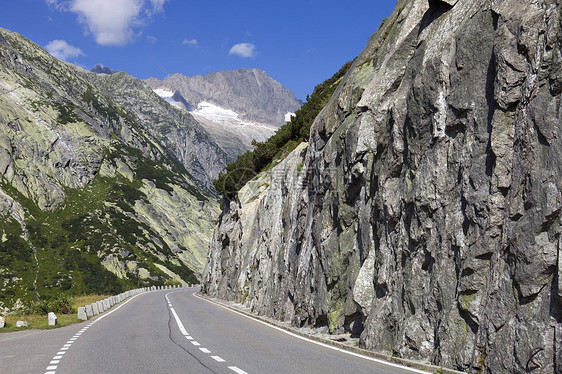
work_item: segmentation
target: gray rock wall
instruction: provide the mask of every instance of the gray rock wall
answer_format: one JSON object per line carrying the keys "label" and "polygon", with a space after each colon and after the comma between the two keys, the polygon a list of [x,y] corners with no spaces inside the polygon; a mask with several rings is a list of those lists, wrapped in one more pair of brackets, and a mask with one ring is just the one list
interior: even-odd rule
{"label": "gray rock wall", "polygon": [[301,325],[326,326],[333,332],[349,331],[359,336],[361,347],[469,371],[549,373],[562,370],[560,281],[560,214],[562,210],[561,43],[559,1],[482,0],[432,1],[399,1],[396,10],[373,37],[314,124],[308,146],[303,145],[280,164],[241,191],[237,202],[226,202],[210,250],[203,285],[205,293],[243,302],[256,312]]}

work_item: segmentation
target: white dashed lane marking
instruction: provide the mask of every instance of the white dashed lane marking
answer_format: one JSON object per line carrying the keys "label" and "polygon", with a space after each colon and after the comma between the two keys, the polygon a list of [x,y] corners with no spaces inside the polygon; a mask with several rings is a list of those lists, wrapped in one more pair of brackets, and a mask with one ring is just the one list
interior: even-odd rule
{"label": "white dashed lane marking", "polygon": [[66,352],[78,338],[92,326],[104,318],[116,311],[139,295],[139,294],[133,296],[123,303],[117,307],[94,320],[80,330],[71,338],[63,345],[50,362],[46,369],[45,374],[56,374],[56,370],[58,367],[58,365]]}
{"label": "white dashed lane marking", "polygon": [[242,370],[235,366],[229,366],[228,368],[235,372],[239,374],[248,374],[248,373]]}
{"label": "white dashed lane marking", "polygon": [[[195,346],[199,347],[201,344],[197,341],[195,341],[193,337],[187,332],[184,326],[172,305],[171,301],[169,299],[168,295],[181,291],[174,291],[176,292],[171,292],[165,295],[165,298],[172,314],[180,331],[186,338],[189,341]],[[238,374],[248,374],[248,373],[239,368],[235,366],[229,366],[228,368]],[[223,363],[227,361],[218,356],[209,356],[218,363]],[[208,349],[203,347],[198,348],[202,353],[209,354],[212,352]]]}

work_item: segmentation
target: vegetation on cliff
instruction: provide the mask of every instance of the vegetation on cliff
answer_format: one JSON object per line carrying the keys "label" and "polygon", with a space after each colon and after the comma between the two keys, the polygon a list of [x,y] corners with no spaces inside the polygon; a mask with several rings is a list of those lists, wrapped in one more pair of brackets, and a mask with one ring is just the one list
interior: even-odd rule
{"label": "vegetation on cliff", "polygon": [[341,69],[330,78],[315,87],[312,94],[307,96],[306,102],[296,112],[290,121],[279,129],[274,135],[264,142],[253,141],[254,149],[239,156],[236,161],[228,165],[225,172],[221,173],[213,182],[214,186],[218,192],[228,197],[232,197],[250,180],[260,172],[268,167],[274,160],[278,161],[282,159],[296,147],[300,142],[308,140],[310,128],[315,118],[329,101],[342,78],[351,66],[353,62],[347,62]]}

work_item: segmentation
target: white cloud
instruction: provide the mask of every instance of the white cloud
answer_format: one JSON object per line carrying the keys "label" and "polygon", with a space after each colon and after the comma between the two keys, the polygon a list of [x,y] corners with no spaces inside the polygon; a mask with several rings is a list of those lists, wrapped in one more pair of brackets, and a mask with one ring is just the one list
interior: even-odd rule
{"label": "white cloud", "polygon": [[46,4],[60,10],[63,6],[63,4],[61,0],[45,0]]}
{"label": "white cloud", "polygon": [[195,39],[188,40],[186,39],[184,40],[183,40],[182,44],[187,45],[198,46],[198,41]]}
{"label": "white cloud", "polygon": [[148,35],[147,38],[147,40],[151,43],[156,43],[158,39],[156,39],[158,38],[152,35]]}
{"label": "white cloud", "polygon": [[237,55],[244,58],[248,58],[253,57],[257,54],[256,50],[255,45],[254,45],[250,43],[238,43],[233,46],[229,51],[229,55]]}
{"label": "white cloud", "polygon": [[153,15],[164,11],[164,5],[167,0],[45,0],[47,4],[59,10],[78,14],[78,21],[86,26],[87,31],[93,35],[98,44],[103,45],[122,46],[132,41],[134,37],[141,34],[134,29],[141,28],[149,23],[150,19]]}
{"label": "white cloud", "polygon": [[142,2],[138,0],[73,0],[70,6],[70,10],[78,14],[80,22],[86,24],[90,32],[93,33],[97,43],[101,45],[113,45],[117,46],[124,45],[131,41],[134,35],[132,27],[138,23],[138,19],[142,6]]}
{"label": "white cloud", "polygon": [[59,59],[66,60],[71,58],[75,58],[81,56],[85,56],[85,54],[77,47],[70,45],[64,40],[53,40],[46,45],[46,50],[53,56]]}
{"label": "white cloud", "polygon": [[163,7],[165,2],[169,0],[150,0],[150,2],[152,6],[152,13],[158,13],[163,12]]}

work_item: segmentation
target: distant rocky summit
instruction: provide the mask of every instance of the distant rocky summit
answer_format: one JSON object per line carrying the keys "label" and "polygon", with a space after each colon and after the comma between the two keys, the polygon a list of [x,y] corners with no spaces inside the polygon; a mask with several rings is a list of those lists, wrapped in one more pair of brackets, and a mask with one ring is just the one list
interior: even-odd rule
{"label": "distant rocky summit", "polygon": [[518,373],[555,373],[562,369],[562,213],[562,56],[561,5],[559,1],[485,0],[399,0],[395,10],[374,34],[312,126],[308,143],[302,143],[291,154],[244,186],[232,201],[224,201],[222,214],[214,234],[205,271],[203,291],[217,297],[241,302],[257,313],[293,323],[360,337],[360,347],[469,372]]}
{"label": "distant rocky summit", "polygon": [[110,75],[116,73],[117,71],[104,66],[97,64],[93,69],[92,67],[91,72],[98,74],[106,74]]}
{"label": "distant rocky summit", "polygon": [[251,140],[263,141],[270,137],[281,125],[285,124],[300,106],[301,102],[297,100],[293,92],[267,75],[264,71],[257,69],[242,69],[226,71],[214,72],[204,76],[198,75],[191,77],[180,74],[175,74],[162,80],[150,78],[145,81],[156,93],[173,105],[188,111],[194,116],[228,155],[232,162],[241,153],[251,148]]}

